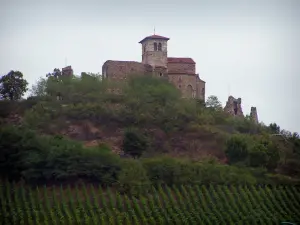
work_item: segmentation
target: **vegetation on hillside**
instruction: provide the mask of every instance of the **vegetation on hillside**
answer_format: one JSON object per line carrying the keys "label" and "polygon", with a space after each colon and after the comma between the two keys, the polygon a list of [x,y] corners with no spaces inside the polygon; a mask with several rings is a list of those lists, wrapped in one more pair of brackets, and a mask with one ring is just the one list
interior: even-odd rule
{"label": "vegetation on hillside", "polygon": [[126,225],[155,224],[199,224],[212,225],[217,224],[232,225],[239,224],[246,225],[255,224],[268,225],[279,224],[284,221],[298,221],[300,217],[299,204],[300,200],[299,187],[287,186],[279,186],[275,187],[263,186],[257,187],[252,185],[248,186],[218,186],[190,185],[172,186],[160,185],[156,188],[151,187],[147,196],[140,195],[133,197],[119,192],[112,188],[104,189],[96,185],[89,185],[83,184],[73,187],[69,185],[57,187],[50,187],[32,188],[6,183],[0,186],[0,202],[2,215],[0,219],[1,224],[100,224],[104,225],[115,224]]}
{"label": "vegetation on hillside", "polygon": [[[287,183],[299,183],[300,173],[300,142],[298,134],[282,130],[275,123],[268,126],[252,123],[249,117],[239,119],[229,116],[221,110],[221,106],[216,96],[210,96],[206,103],[193,99],[183,99],[177,89],[167,81],[148,76],[129,77],[125,82],[111,82],[107,80],[101,80],[99,76],[85,73],[78,77],[65,77],[56,70],[45,78],[41,78],[31,89],[31,96],[21,102],[14,102],[16,98],[0,101],[2,124],[0,130],[0,175],[5,178],[17,181],[23,180],[30,184],[41,183],[71,182],[82,180],[89,182],[96,182],[104,186],[112,185],[127,193],[133,194],[148,190],[151,184],[155,185],[164,184],[172,185],[191,184],[227,184],[238,183],[247,184],[264,183],[268,184]],[[18,126],[12,126],[9,119],[12,114],[19,114],[21,121]],[[76,125],[79,130],[76,135],[70,133],[69,128]],[[96,145],[89,147],[84,143],[97,139]],[[120,141],[107,142],[117,135],[121,136]],[[121,151],[121,157],[111,150],[115,147]]]}

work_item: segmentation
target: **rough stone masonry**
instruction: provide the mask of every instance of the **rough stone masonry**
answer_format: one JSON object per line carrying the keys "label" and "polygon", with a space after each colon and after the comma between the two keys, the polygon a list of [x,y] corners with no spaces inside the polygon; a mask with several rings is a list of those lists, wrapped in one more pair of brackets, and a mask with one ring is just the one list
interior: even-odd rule
{"label": "rough stone masonry", "polygon": [[168,48],[167,43],[169,38],[157,35],[152,35],[146,37],[139,42],[142,46],[142,62],[130,61],[107,60],[102,67],[103,78],[121,81],[126,80],[128,76],[134,74],[145,75],[150,74],[159,77],[167,78],[177,88],[181,91],[183,97],[200,99],[205,100],[205,81],[202,80],[196,72],[196,62],[191,58],[168,57]]}

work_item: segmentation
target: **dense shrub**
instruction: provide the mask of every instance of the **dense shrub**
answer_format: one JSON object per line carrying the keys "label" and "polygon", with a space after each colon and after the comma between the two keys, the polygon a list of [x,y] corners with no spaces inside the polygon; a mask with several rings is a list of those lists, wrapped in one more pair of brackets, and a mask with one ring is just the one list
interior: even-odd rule
{"label": "dense shrub", "polygon": [[280,167],[281,171],[285,174],[288,174],[292,176],[296,176],[300,178],[300,164],[299,159],[289,159],[284,162],[284,164]]}
{"label": "dense shrub", "polygon": [[149,189],[150,187],[150,182],[145,169],[144,168],[141,162],[131,159],[124,159],[121,164],[122,168],[118,176],[118,183],[120,192],[130,194],[135,196],[146,193]]}
{"label": "dense shrub", "polygon": [[4,118],[8,117],[11,113],[15,113],[17,106],[17,102],[12,101],[8,100],[0,100],[0,117]]}
{"label": "dense shrub", "polygon": [[[136,158],[140,157],[149,144],[151,152],[161,153],[166,145],[171,152],[174,145],[178,151],[178,146],[185,148],[182,144],[189,140],[196,139],[195,144],[201,150],[208,146],[216,157],[215,148],[218,148],[218,156],[224,157],[224,149],[229,162],[236,166],[226,166],[215,163],[182,161],[172,158],[160,158],[144,159],[132,161],[124,161],[117,156],[110,153],[102,146],[95,148],[85,148],[79,143],[58,137],[40,136],[33,132],[25,129],[7,128],[1,128],[0,153],[0,174],[15,179],[23,178],[29,182],[67,181],[81,179],[100,183],[104,185],[118,184],[127,192],[136,193],[127,187],[138,186],[148,179],[154,184],[211,183],[254,183],[253,177],[259,178],[259,182],[264,182],[266,172],[255,174],[250,171],[263,168],[274,172],[281,160],[280,166],[277,171],[283,171],[290,174],[297,175],[297,171],[292,170],[293,165],[298,165],[295,161],[299,161],[300,152],[299,135],[292,136],[281,132],[289,144],[283,144],[269,137],[272,129],[261,124],[255,125],[249,118],[239,119],[228,116],[220,107],[205,107],[204,103],[193,99],[187,99],[181,98],[180,93],[173,85],[166,81],[149,76],[130,78],[123,84],[114,83],[107,80],[100,81],[99,77],[83,74],[82,78],[74,77],[58,82],[51,79],[41,79],[33,91],[33,96],[24,101],[18,102],[12,102],[0,101],[0,117],[6,117],[13,113],[25,112],[23,119],[25,127],[49,134],[54,134],[65,131],[79,120],[83,122],[87,121],[97,128],[111,130],[115,128],[136,127],[136,131],[125,132],[123,149],[129,154]],[[144,180],[144,175],[135,183],[130,181],[134,174],[138,170],[146,174],[148,178]],[[122,95],[112,92],[112,88],[122,88]],[[141,134],[147,131],[150,136],[146,138]],[[163,135],[154,134],[156,130],[162,131]],[[87,140],[89,135],[81,135],[83,140]],[[180,133],[185,137],[179,140]],[[0,124],[7,120],[1,118]],[[133,166],[129,166],[131,162],[135,162]],[[60,100],[56,100],[59,94]],[[245,164],[250,167],[244,168]]]}
{"label": "dense shrub", "polygon": [[226,148],[225,153],[230,163],[234,163],[245,160],[248,155],[248,143],[245,137],[241,135],[234,135],[228,139],[226,143]]}
{"label": "dense shrub", "polygon": [[266,166],[268,159],[267,151],[267,147],[262,144],[258,143],[259,144],[254,145],[250,152],[249,153],[249,165],[253,167],[262,167]]}
{"label": "dense shrub", "polygon": [[163,157],[161,158],[156,158],[146,159],[143,161],[143,165],[145,166],[147,173],[151,182],[155,184],[165,184],[170,185],[174,184],[176,178],[180,176],[180,172],[181,166],[177,159],[167,157]]}
{"label": "dense shrub", "polygon": [[254,178],[249,171],[231,166],[216,164],[218,163],[196,162],[184,161],[167,157],[159,158],[145,159],[143,163],[147,171],[150,181],[154,184],[160,185],[163,184],[171,185],[190,184],[208,184],[212,183],[217,184],[228,184],[232,183],[245,184],[252,184],[256,182],[255,176]]}
{"label": "dense shrub", "polygon": [[122,147],[123,150],[125,154],[127,154],[135,158],[139,158],[142,154],[147,148],[148,144],[146,139],[144,135],[139,132],[139,130],[132,128],[125,130],[125,132]]}
{"label": "dense shrub", "polygon": [[82,179],[99,182],[104,185],[108,185],[117,181],[117,174],[120,168],[118,157],[107,151],[107,147],[89,148],[85,148],[77,142],[65,139],[59,136],[38,136],[35,132],[24,129],[20,129],[12,127],[2,127],[0,130],[0,152],[1,156],[0,167],[1,175],[9,178],[13,180],[18,180],[22,178],[29,182],[51,182]]}
{"label": "dense shrub", "polygon": [[[147,190],[150,184],[158,185],[163,184],[171,185],[190,184],[252,184],[257,182],[256,178],[263,183],[267,183],[266,176],[266,171],[258,174],[253,172],[245,167],[238,167],[218,164],[215,160],[197,162],[193,162],[188,160],[181,160],[169,157],[135,159],[122,159],[116,155],[112,154],[105,145],[93,148],[85,148],[80,143],[66,139],[59,135],[51,136],[39,136],[35,132],[22,128],[17,128],[9,126],[0,128],[0,176],[14,180],[18,180],[22,179],[31,184],[37,183],[58,182],[75,182],[80,179],[89,182],[95,182],[104,186],[111,185],[117,185],[120,191],[136,195]],[[270,152],[274,150],[271,144],[267,146],[268,161],[266,165],[272,165],[269,160],[275,158]]]}

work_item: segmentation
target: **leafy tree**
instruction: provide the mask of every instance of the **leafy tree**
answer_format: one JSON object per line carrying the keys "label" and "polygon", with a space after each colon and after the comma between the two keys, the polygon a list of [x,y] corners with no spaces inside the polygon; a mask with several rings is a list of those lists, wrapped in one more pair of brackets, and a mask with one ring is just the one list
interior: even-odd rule
{"label": "leafy tree", "polygon": [[293,134],[291,132],[284,129],[283,128],[280,132],[280,134],[284,136],[286,138],[292,138],[293,136]]}
{"label": "leafy tree", "polygon": [[39,97],[46,96],[47,94],[46,90],[47,86],[46,87],[47,83],[47,80],[43,78],[40,78],[37,82],[36,84],[32,85],[32,87],[30,91],[31,92],[31,96],[35,96]]}
{"label": "leafy tree", "polygon": [[120,189],[118,190],[122,193],[124,193],[136,196],[140,195],[141,193],[145,193],[149,188],[149,186],[150,182],[145,169],[140,161],[137,161],[133,159],[123,159],[122,161],[121,168],[122,168],[119,174],[118,175],[118,182]]}
{"label": "leafy tree", "polygon": [[243,161],[248,155],[248,144],[246,140],[243,136],[239,135],[233,135],[228,141],[227,139],[225,153],[230,163],[235,163],[241,161]]}
{"label": "leafy tree", "polygon": [[59,78],[61,77],[62,73],[59,68],[55,68],[52,73],[50,73],[46,74],[46,77],[50,77]]}
{"label": "leafy tree", "polygon": [[147,142],[145,138],[138,130],[134,129],[128,129],[125,133],[122,148],[125,154],[128,154],[135,158],[136,158],[140,157],[147,147]]}
{"label": "leafy tree", "polygon": [[296,132],[295,131],[290,139],[292,141],[293,145],[293,153],[295,153],[298,158],[300,155],[300,138],[298,133]]}
{"label": "leafy tree", "polygon": [[279,134],[280,132],[280,126],[279,126],[275,123],[271,123],[269,126],[270,131],[275,134]]}
{"label": "leafy tree", "polygon": [[102,80],[102,75],[101,75],[98,73],[82,72],[81,74],[81,78],[82,80],[85,79],[100,80]]}
{"label": "leafy tree", "polygon": [[51,96],[53,96],[60,100],[62,100],[64,96],[63,93],[67,91],[66,88],[66,84],[70,83],[69,81],[71,80],[70,77],[66,76],[62,76],[62,73],[59,68],[55,68],[52,73],[50,73],[46,74],[47,79],[48,78],[46,82],[46,92]]}
{"label": "leafy tree", "polygon": [[212,95],[208,97],[206,103],[205,102],[206,106],[206,107],[211,108],[216,110],[220,110],[222,109],[222,105],[220,101],[218,100],[217,96]]}
{"label": "leafy tree", "polygon": [[249,165],[253,167],[261,167],[266,166],[268,159],[267,151],[267,147],[264,145],[260,143],[259,143],[255,145],[254,145],[250,152],[249,153]]}
{"label": "leafy tree", "polygon": [[278,165],[280,158],[280,156],[279,147],[272,142],[268,142],[266,146],[267,150],[267,158],[268,158],[266,167],[268,168],[266,169],[272,170],[276,169]]}
{"label": "leafy tree", "polygon": [[27,91],[28,82],[23,78],[23,74],[19,71],[15,71],[11,70],[7,75],[5,75],[0,78],[0,97],[2,97],[4,99],[8,99],[12,101],[21,99],[22,95]]}

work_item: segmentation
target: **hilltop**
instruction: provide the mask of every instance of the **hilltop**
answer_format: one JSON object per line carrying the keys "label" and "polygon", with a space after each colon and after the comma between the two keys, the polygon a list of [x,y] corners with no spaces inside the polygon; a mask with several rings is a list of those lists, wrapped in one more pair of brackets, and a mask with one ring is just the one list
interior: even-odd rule
{"label": "hilltop", "polygon": [[[134,171],[139,170],[141,184],[145,178],[153,182],[159,181],[172,184],[172,179],[181,177],[181,182],[185,183],[191,180],[202,183],[209,182],[224,183],[228,182],[247,183],[265,182],[280,183],[299,182],[300,147],[298,134],[281,131],[279,126],[275,124],[265,125],[261,123],[253,123],[249,116],[240,119],[226,114],[216,96],[210,96],[206,102],[199,100],[182,98],[180,92],[169,82],[153,77],[138,76],[130,77],[126,83],[110,82],[92,74],[82,73],[82,76],[41,78],[32,88],[30,97],[21,101],[1,101],[1,134],[0,149],[8,160],[0,165],[11,169],[12,177],[24,179],[31,182],[44,182],[67,181],[79,178],[109,184],[123,176],[130,176],[126,171],[128,160],[135,168],[130,170],[133,176],[137,176]],[[195,177],[199,170],[203,172],[200,180]],[[110,91],[116,89],[123,90],[117,93]],[[131,157],[141,159],[132,161]],[[160,174],[160,178],[155,178],[156,174]]]}

